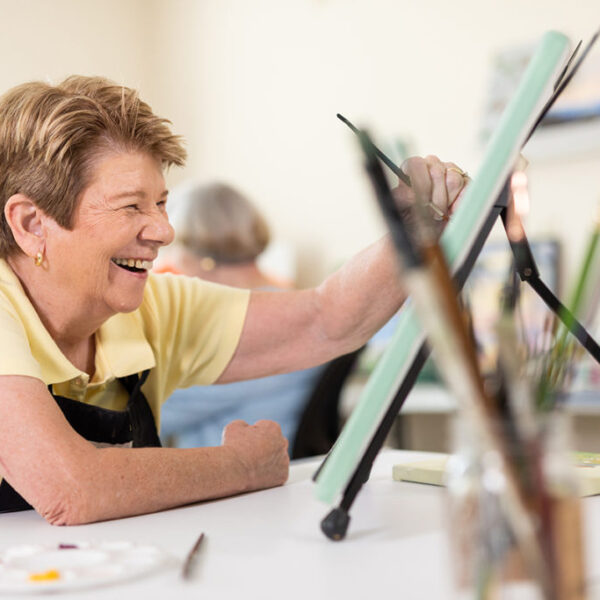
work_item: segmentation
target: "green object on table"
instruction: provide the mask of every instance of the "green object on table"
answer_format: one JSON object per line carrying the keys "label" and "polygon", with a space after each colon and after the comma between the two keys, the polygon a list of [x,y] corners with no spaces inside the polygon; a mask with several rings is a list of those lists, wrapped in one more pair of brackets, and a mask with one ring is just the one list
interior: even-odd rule
{"label": "green object on table", "polygon": [[568,305],[569,312],[563,312],[561,319],[565,322],[560,325],[556,334],[554,346],[545,358],[544,365],[536,385],[536,406],[542,410],[549,410],[555,407],[558,394],[564,386],[572,369],[572,364],[577,358],[574,349],[577,344],[576,338],[570,334],[570,330],[577,319],[585,326],[591,323],[597,311],[597,295],[600,284],[600,224],[596,223],[590,237],[575,284],[571,299]]}
{"label": "green object on table", "polygon": [[572,299],[569,305],[571,311],[575,317],[583,321],[585,324],[594,317],[594,313],[597,306],[592,307],[587,305],[590,301],[590,296],[599,285],[600,275],[600,270],[598,267],[600,252],[600,222],[595,224],[594,229],[591,234],[589,239],[588,244],[576,283]]}
{"label": "green object on table", "polygon": [[[568,38],[559,32],[550,31],[543,36],[514,96],[507,107],[489,144],[478,172],[465,192],[460,204],[441,238],[441,244],[448,262],[454,273],[466,258],[490,212],[542,107],[551,94],[553,85],[567,56],[569,44]],[[425,337],[409,298],[400,313],[398,325],[388,348],[377,364],[363,391],[358,404],[352,413],[317,477],[315,493],[319,500],[332,504],[346,488],[407,372],[425,340]]]}

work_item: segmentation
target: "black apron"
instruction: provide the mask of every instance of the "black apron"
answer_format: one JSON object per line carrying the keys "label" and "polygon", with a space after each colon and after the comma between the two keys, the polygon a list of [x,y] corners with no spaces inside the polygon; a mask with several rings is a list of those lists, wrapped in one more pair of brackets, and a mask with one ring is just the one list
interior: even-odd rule
{"label": "black apron", "polygon": [[[129,399],[125,410],[117,411],[90,405],[60,396],[52,394],[67,420],[76,432],[89,441],[103,444],[116,445],[129,444],[133,447],[157,447],[161,446],[152,412],[141,388],[149,373],[148,369],[139,376],[135,374],[118,379],[128,391]],[[3,479],[0,485],[0,512],[11,512],[32,509],[30,505]]]}

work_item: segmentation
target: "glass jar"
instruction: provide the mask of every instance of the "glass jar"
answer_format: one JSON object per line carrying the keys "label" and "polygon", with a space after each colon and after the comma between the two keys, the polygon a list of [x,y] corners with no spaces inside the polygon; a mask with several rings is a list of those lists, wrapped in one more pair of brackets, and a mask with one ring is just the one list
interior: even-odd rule
{"label": "glass jar", "polygon": [[549,500],[549,521],[544,532],[547,537],[550,550],[550,561],[556,600],[582,600],[586,597],[585,582],[585,569],[582,516],[579,482],[572,457],[572,445],[571,422],[568,416],[560,411],[555,410],[545,417],[541,434],[543,442],[543,459],[542,464],[543,480]]}
{"label": "glass jar", "polygon": [[461,599],[493,600],[502,599],[540,600],[544,598],[539,584],[529,575],[504,510],[503,500],[506,490],[506,481],[501,458],[496,451],[487,448],[480,434],[472,430],[459,416],[455,420],[453,428],[454,451],[448,460],[445,475],[447,492],[449,544],[457,597]]}
{"label": "glass jar", "polygon": [[454,424],[453,436],[455,451],[448,461],[446,471],[449,525],[449,539],[455,576],[455,585],[460,599],[512,599],[583,600],[586,593],[579,484],[571,456],[570,420],[557,410],[538,414],[535,433],[527,443],[521,446],[524,450],[519,456],[505,431],[499,432],[509,450],[508,459],[517,474],[526,507],[532,518],[544,563],[545,577],[543,581],[533,575],[517,542],[505,511],[506,481],[502,458],[497,451],[488,447],[480,434],[458,417]]}

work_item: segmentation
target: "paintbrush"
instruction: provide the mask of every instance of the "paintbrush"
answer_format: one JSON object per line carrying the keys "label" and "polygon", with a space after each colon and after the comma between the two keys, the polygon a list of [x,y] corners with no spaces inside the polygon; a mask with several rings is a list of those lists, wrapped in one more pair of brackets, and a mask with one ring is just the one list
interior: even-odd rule
{"label": "paintbrush", "polygon": [[[409,176],[399,167],[384,153],[373,144],[373,150],[379,159],[407,186],[411,187],[411,181]],[[448,221],[448,215],[440,208],[431,201],[428,205],[437,215],[442,220]],[[339,113],[335,115],[357,135],[361,135],[359,131],[349,120]]]}
{"label": "paintbrush", "polygon": [[[475,349],[469,336],[457,300],[457,293],[440,247],[426,227],[420,227],[416,235],[406,227],[402,213],[398,210],[382,170],[377,154],[367,132],[359,132],[359,137],[366,160],[365,166],[381,209],[388,225],[400,259],[401,272],[417,313],[433,350],[440,373],[454,393],[472,429],[480,435],[486,447],[496,451],[506,478],[504,500],[508,518],[528,566],[545,591],[549,591],[550,581],[548,570],[532,518],[524,503],[522,491],[507,455],[507,450],[497,430],[498,416],[485,392],[484,383],[479,371]],[[413,175],[412,185],[416,195],[418,211],[427,203],[420,183]]]}
{"label": "paintbrush", "polygon": [[184,561],[181,574],[184,579],[191,579],[195,572],[198,559],[199,555],[203,542],[205,538],[205,534],[201,533],[191,549],[188,553]]}

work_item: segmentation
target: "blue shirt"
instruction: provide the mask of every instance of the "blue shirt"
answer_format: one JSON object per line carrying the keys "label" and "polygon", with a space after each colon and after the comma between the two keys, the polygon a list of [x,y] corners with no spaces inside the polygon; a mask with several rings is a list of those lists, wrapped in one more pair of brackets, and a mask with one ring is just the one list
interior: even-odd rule
{"label": "blue shirt", "polygon": [[161,416],[161,438],[163,443],[183,448],[220,445],[223,428],[233,420],[240,419],[252,424],[261,419],[275,420],[280,425],[284,436],[289,440],[291,449],[303,410],[325,366],[319,366],[308,369],[280,375],[222,385],[198,386],[178,390],[163,404]]}

